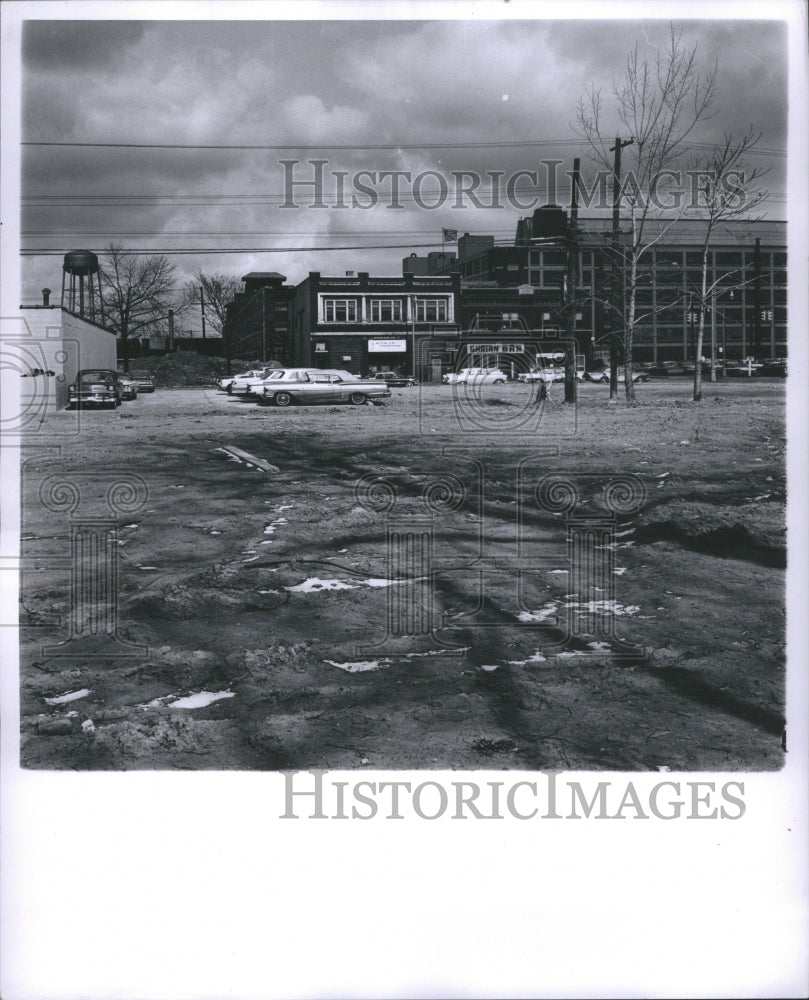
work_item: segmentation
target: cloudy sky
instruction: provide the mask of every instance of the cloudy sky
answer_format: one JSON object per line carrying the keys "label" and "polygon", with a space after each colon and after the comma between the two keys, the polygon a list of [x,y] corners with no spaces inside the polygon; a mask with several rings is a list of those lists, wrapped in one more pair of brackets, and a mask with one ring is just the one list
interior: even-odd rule
{"label": "cloudy sky", "polygon": [[[22,161],[22,248],[39,254],[23,257],[23,302],[36,302],[43,284],[59,290],[61,257],[42,255],[44,250],[101,249],[113,239],[126,247],[172,253],[182,281],[198,267],[240,276],[252,270],[275,270],[298,282],[311,270],[341,275],[347,268],[396,275],[408,253],[440,249],[442,227],[511,239],[521,211],[503,195],[504,208],[485,209],[456,198],[452,171],[502,172],[502,189],[517,170],[539,170],[539,192],[529,177],[517,180],[517,195],[541,205],[547,199],[545,159],[561,160],[560,174],[580,155],[587,172],[586,147],[573,141],[577,99],[592,85],[604,89],[607,134],[621,134],[610,100],[612,81],[622,75],[627,54],[635,44],[652,58],[667,41],[668,21],[429,20],[303,21],[95,21],[28,20],[22,31],[22,140]],[[768,216],[785,216],[786,30],[775,21],[677,21],[686,46],[697,44],[700,69],[719,63],[716,115],[693,137],[697,154],[729,129],[737,133],[750,125],[763,133],[754,165],[770,168]],[[298,159],[293,179],[312,179],[311,159],[323,159],[323,208],[311,207],[311,188],[295,188],[296,208],[285,208],[286,159]],[[391,208],[391,179],[379,179],[380,171],[409,171]],[[356,190],[355,177],[377,192],[378,202],[367,208],[352,206],[352,194],[367,206],[373,197]],[[490,181],[484,181],[477,195],[488,204]],[[555,199],[565,203],[569,190],[563,184]],[[416,191],[412,180],[426,172]]]}

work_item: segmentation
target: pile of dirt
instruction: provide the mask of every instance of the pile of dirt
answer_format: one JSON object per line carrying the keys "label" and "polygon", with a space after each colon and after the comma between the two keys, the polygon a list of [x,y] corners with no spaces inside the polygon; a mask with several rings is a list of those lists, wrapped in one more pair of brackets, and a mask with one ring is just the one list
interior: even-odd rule
{"label": "pile of dirt", "polygon": [[[195,352],[179,352],[150,359],[142,367],[154,373],[156,387],[212,386],[216,380],[227,372],[227,360],[222,357],[212,357],[199,355]],[[233,370],[240,370],[241,362],[232,362],[236,366]],[[137,368],[139,363],[132,362],[130,367]]]}

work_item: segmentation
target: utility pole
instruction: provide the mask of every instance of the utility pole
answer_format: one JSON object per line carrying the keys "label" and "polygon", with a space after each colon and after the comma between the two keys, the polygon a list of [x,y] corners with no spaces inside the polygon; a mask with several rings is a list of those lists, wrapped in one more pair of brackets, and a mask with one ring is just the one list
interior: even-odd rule
{"label": "utility pole", "polygon": [[[620,251],[620,222],[619,218],[621,178],[621,149],[634,143],[634,137],[627,140],[616,137],[614,146],[609,149],[614,152],[612,233],[613,273],[615,277],[613,284],[613,291],[615,310],[612,320],[614,325],[616,321],[616,311],[622,327],[625,315],[624,300],[624,274],[622,265],[624,256]],[[613,332],[610,338],[610,400],[617,399],[618,391],[617,386],[618,350],[620,334],[613,325]]]}
{"label": "utility pole", "polygon": [[754,319],[754,331],[753,354],[756,359],[760,356],[761,352],[762,317],[761,290],[761,265],[760,240],[758,237],[755,242],[753,262],[754,266],[754,283],[753,287]]}
{"label": "utility pole", "polygon": [[577,400],[576,361],[576,304],[579,281],[578,212],[578,198],[580,159],[575,157],[573,164],[570,219],[569,221],[567,247],[567,276],[565,301],[566,315],[566,333],[568,341],[565,357],[564,402],[574,404]]}
{"label": "utility pole", "polygon": [[204,287],[200,286],[200,300],[201,310],[202,332],[202,340],[206,339],[205,305],[204,300],[204,293],[203,288]]}
{"label": "utility pole", "polygon": [[169,342],[169,350],[173,352],[174,346],[174,309],[168,309],[168,320]]}

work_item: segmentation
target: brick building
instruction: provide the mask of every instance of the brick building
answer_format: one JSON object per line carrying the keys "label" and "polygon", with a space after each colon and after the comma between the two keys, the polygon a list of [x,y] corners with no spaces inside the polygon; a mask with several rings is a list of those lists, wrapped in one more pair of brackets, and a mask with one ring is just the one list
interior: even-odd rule
{"label": "brick building", "polygon": [[294,360],[290,352],[290,331],[291,303],[296,287],[287,285],[285,276],[276,272],[252,272],[242,277],[244,288],[227,307],[223,336],[232,358],[268,361],[274,360],[284,364],[290,363]]}
{"label": "brick building", "polygon": [[448,340],[457,341],[458,328],[456,317],[460,281],[458,275],[422,275],[407,273],[400,277],[375,277],[366,272],[340,277],[327,277],[318,272],[311,273],[296,287],[292,307],[292,354],[297,364],[323,368],[341,368],[364,375],[374,371],[388,370],[401,374],[416,374],[417,379],[429,381],[436,371],[440,379],[440,356]]}

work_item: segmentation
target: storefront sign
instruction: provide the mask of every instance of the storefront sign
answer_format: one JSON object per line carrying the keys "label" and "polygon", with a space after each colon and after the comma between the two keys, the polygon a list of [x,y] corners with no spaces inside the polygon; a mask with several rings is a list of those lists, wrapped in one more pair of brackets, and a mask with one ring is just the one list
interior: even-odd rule
{"label": "storefront sign", "polygon": [[467,344],[467,352],[484,354],[488,353],[495,354],[520,354],[525,353],[525,349],[524,344],[518,343],[495,343],[493,344]]}
{"label": "storefront sign", "polygon": [[368,340],[368,349],[369,353],[385,353],[406,352],[406,340],[402,339]]}

